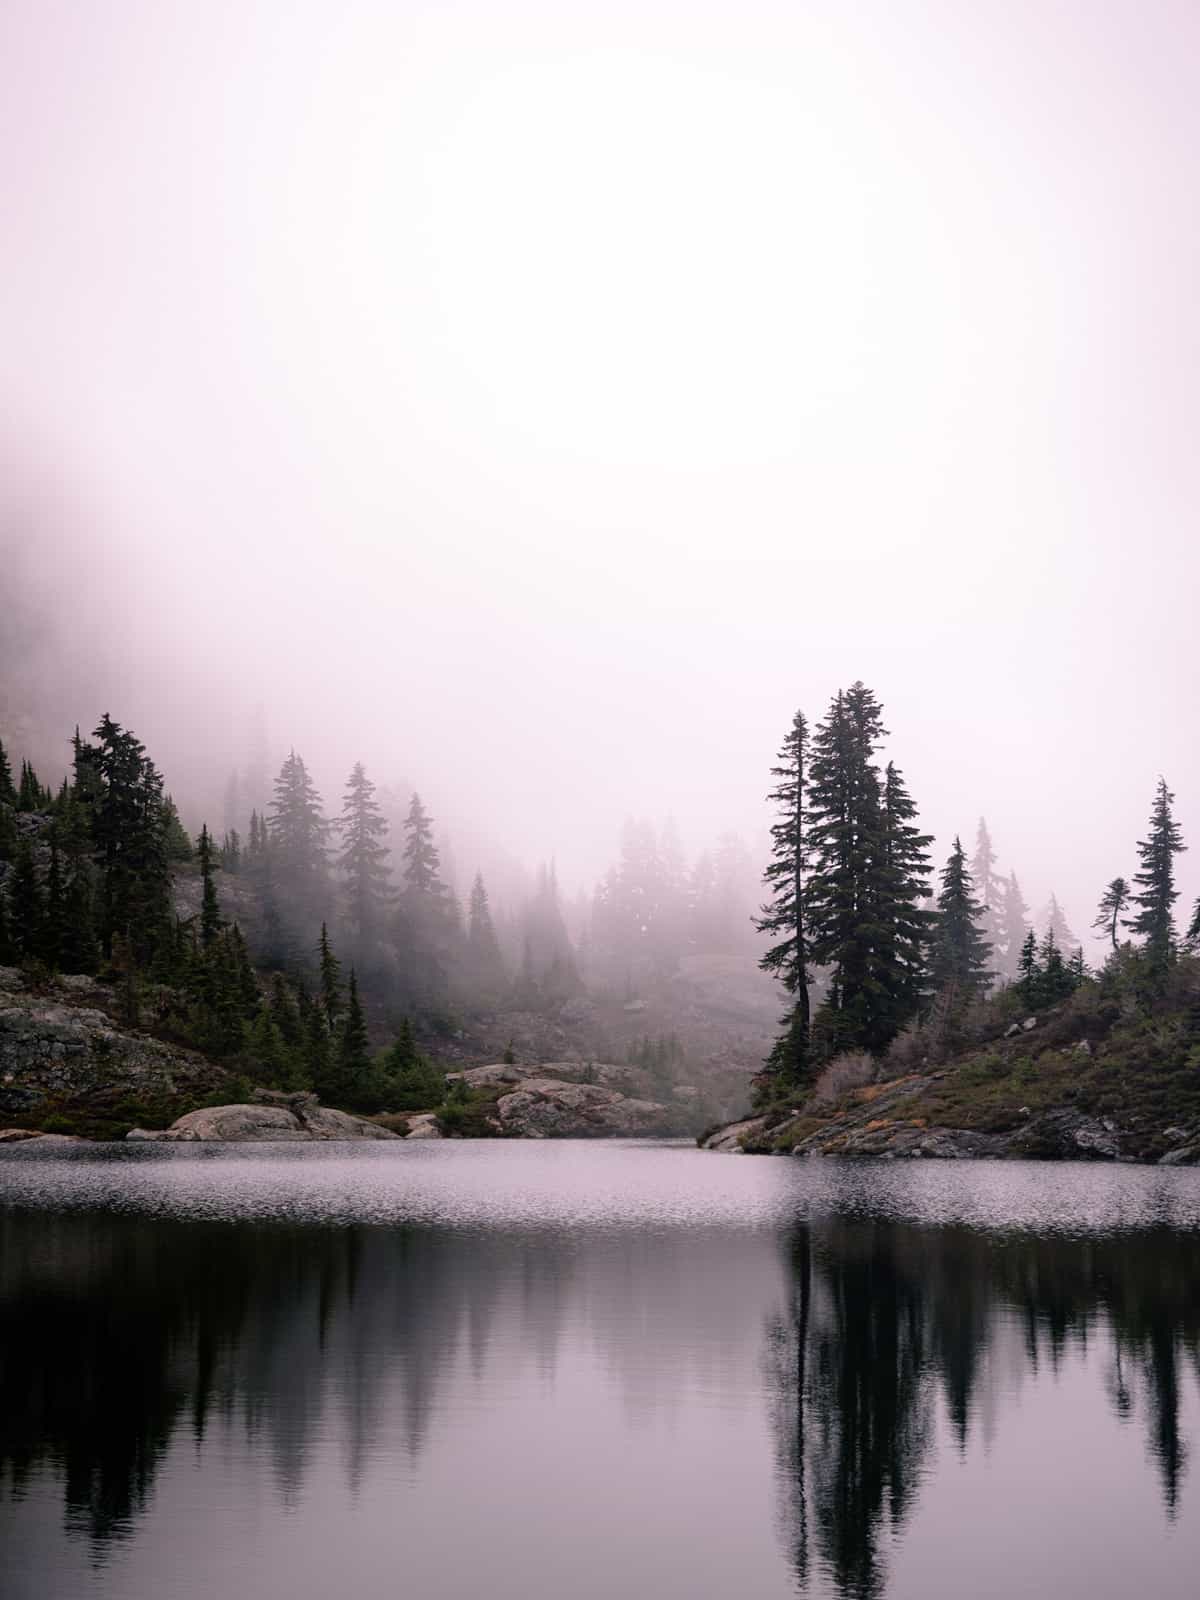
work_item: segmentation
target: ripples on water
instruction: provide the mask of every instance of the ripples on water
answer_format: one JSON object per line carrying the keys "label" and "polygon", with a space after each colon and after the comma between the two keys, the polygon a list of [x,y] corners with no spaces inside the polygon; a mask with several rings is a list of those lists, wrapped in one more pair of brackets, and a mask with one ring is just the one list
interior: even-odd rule
{"label": "ripples on water", "polygon": [[459,1143],[415,1146],[14,1149],[0,1154],[0,1585],[6,1600],[327,1596],[710,1596],[1192,1596],[1200,1563],[1199,1481],[1192,1483],[1200,1341],[1200,1173],[1106,1166],[974,1163],[848,1164],[712,1156],[682,1145]]}

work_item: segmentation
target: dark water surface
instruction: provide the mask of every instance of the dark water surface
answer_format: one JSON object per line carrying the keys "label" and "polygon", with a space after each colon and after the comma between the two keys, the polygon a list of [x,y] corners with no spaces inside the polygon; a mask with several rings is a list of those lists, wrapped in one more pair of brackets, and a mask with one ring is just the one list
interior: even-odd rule
{"label": "dark water surface", "polygon": [[1168,1600],[1200,1593],[1200,1173],[1089,1166],[974,1163],[863,1165],[724,1157],[665,1145],[457,1143],[425,1146],[15,1149],[0,1154],[0,1591],[6,1600],[326,1600],[516,1600],[719,1596],[1072,1597]]}

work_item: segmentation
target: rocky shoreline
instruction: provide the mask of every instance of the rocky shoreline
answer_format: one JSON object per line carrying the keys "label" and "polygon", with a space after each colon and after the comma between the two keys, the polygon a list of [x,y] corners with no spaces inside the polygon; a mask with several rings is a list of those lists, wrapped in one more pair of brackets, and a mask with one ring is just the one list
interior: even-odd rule
{"label": "rocky shoreline", "polygon": [[926,1101],[949,1076],[949,1072],[915,1074],[853,1092],[838,1107],[816,1108],[809,1103],[783,1115],[751,1117],[716,1129],[702,1140],[702,1149],[728,1153],[895,1159],[1079,1159],[1158,1164],[1166,1166],[1200,1165],[1200,1124],[1153,1129],[1063,1106],[1046,1109],[1017,1106],[1012,1127],[989,1129],[943,1125],[922,1114]]}

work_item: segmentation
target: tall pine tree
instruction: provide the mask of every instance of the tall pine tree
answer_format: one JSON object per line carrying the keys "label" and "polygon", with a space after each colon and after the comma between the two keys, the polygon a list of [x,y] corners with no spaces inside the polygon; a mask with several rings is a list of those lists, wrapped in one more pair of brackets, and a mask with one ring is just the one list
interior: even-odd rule
{"label": "tall pine tree", "polygon": [[1166,971],[1175,954],[1174,904],[1178,897],[1174,874],[1174,857],[1186,849],[1172,811],[1174,796],[1160,776],[1153,804],[1147,837],[1137,844],[1141,868],[1135,876],[1136,890],[1131,898],[1140,909],[1126,924],[1129,930],[1143,939],[1143,947],[1152,972],[1160,975]]}
{"label": "tall pine tree", "polygon": [[773,940],[759,962],[761,968],[776,978],[793,1000],[782,1020],[783,1028],[767,1059],[767,1072],[784,1089],[803,1084],[810,1074],[810,1003],[805,920],[806,866],[805,804],[808,727],[803,712],[797,709],[771,772],[777,783],[767,798],[776,806],[777,818],[771,828],[772,858],[763,875],[769,898],[755,924]]}
{"label": "tall pine tree", "polygon": [[360,963],[371,955],[379,936],[382,919],[390,893],[388,858],[390,851],[384,840],[387,834],[387,822],[375,797],[375,786],[368,778],[362,763],[357,761],[348,779],[342,814],[336,824],[342,835],[342,846],[336,861],[343,875],[346,918],[352,948]]}
{"label": "tall pine tree", "polygon": [[939,993],[952,995],[954,1005],[961,1007],[984,992],[989,984],[988,947],[981,930],[982,909],[974,895],[972,879],[960,839],[956,837],[951,854],[941,875],[941,889],[938,895],[935,934],[932,953],[931,974],[934,986]]}

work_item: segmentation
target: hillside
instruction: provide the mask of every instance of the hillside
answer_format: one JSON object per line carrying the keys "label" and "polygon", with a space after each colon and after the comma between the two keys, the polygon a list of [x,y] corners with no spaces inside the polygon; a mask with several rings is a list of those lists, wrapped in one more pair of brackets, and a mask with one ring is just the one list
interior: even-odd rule
{"label": "hillside", "polygon": [[899,1157],[1001,1157],[1105,1159],[1175,1164],[1200,1163],[1200,961],[1181,960],[1170,991],[1159,1000],[1139,1005],[1098,983],[1088,983],[1068,1001],[1038,1013],[1014,1015],[1011,995],[995,1004],[983,1038],[947,1061],[866,1066],[829,1071],[805,1099],[717,1131],[705,1141],[707,1148],[764,1153]]}

